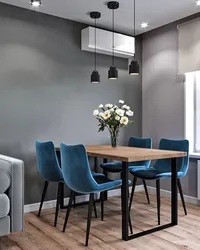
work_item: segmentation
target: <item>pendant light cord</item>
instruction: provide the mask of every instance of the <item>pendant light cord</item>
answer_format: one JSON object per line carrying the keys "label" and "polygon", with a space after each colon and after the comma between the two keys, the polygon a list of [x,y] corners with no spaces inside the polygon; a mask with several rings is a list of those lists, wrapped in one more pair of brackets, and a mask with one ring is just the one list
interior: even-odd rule
{"label": "pendant light cord", "polygon": [[136,34],[136,13],[135,0],[134,1],[134,38]]}
{"label": "pendant light cord", "polygon": [[113,21],[112,19],[113,25],[113,48],[112,48],[113,50],[112,63],[114,67],[114,46],[115,42],[114,31],[115,30],[114,21],[115,17],[114,19],[114,10],[113,8],[113,12],[112,15],[113,13],[112,17]]}
{"label": "pendant light cord", "polygon": [[97,29],[96,24],[96,17],[95,20],[95,72],[96,70],[97,66],[96,68],[97,64],[97,57],[96,53],[97,49],[96,51],[96,43],[97,39],[96,35],[97,37],[96,32],[97,34],[96,29]]}
{"label": "pendant light cord", "polygon": [[[134,0],[134,39],[136,36],[136,0]],[[134,58],[136,61],[136,50],[134,54]]]}

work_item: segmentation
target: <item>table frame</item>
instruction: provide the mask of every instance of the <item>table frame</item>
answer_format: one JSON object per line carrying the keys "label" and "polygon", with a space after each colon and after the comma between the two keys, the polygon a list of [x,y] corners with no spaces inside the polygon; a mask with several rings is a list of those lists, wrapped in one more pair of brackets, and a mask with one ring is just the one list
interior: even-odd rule
{"label": "table frame", "polygon": [[[164,229],[178,225],[178,204],[177,183],[177,159],[181,157],[172,157],[171,160],[172,177],[171,178],[171,222],[167,224],[163,225],[144,231],[134,234],[130,235],[129,232],[128,215],[129,217],[128,195],[129,190],[128,181],[128,172],[129,174],[128,166],[128,162],[126,161],[122,161],[122,171],[121,175],[122,181],[122,185],[121,189],[122,195],[121,199],[122,211],[122,239],[126,241],[141,237],[146,235],[151,234]],[[68,207],[64,205],[64,183],[62,183],[61,193],[60,200],[60,208],[63,209]],[[97,157],[93,156],[94,158],[94,165],[96,171],[97,169]],[[107,158],[103,158],[103,163],[107,162]],[[107,192],[105,192],[105,199],[107,199]],[[59,157],[59,153],[58,155],[59,151],[57,151],[58,159]],[[83,203],[86,204],[87,202]],[[81,205],[83,204],[82,202]]]}
{"label": "table frame", "polygon": [[171,161],[172,168],[171,189],[171,223],[170,223],[153,228],[142,232],[130,235],[129,236],[128,221],[128,213],[129,215],[128,200],[128,162],[122,162],[122,239],[126,241],[141,237],[164,229],[178,225],[178,205],[177,184],[177,158],[172,158]]}

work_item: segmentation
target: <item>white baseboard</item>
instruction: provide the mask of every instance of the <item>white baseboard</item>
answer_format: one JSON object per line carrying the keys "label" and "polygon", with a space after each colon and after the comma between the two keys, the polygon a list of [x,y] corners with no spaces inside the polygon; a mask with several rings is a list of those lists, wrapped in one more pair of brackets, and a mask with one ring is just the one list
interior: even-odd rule
{"label": "white baseboard", "polygon": [[[199,205],[200,207],[200,200],[198,198],[190,196],[184,195],[185,202],[190,203],[195,205]],[[171,191],[169,191],[161,189],[160,192],[161,192],[161,196],[170,198],[171,196]],[[149,193],[154,194],[156,194],[156,188],[154,187],[149,186],[147,187],[149,192]],[[180,199],[180,194],[178,194],[178,198],[180,201],[181,197]]]}
{"label": "white baseboard", "polygon": [[[40,210],[39,209],[39,207],[40,203],[36,203],[34,204],[25,205],[24,208],[24,213],[32,212]],[[52,201],[47,201],[43,203],[43,209],[48,209],[56,207],[56,200],[50,200]],[[120,196],[121,194],[121,189],[116,189],[108,191],[108,197]],[[79,203],[84,202],[89,200],[89,195],[82,195],[80,196],[76,196],[76,202]],[[144,190],[142,185],[137,185],[135,189],[135,192],[140,192]],[[67,205],[69,201],[69,198],[65,198],[64,200],[64,204]],[[129,191],[130,193],[132,188],[130,186]],[[97,196],[96,198],[98,198]]]}

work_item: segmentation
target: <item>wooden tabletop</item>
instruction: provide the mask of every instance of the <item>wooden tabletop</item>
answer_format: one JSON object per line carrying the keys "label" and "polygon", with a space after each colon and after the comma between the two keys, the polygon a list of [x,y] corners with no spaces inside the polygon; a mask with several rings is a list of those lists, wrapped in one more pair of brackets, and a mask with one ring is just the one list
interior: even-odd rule
{"label": "wooden tabletop", "polygon": [[[170,151],[155,149],[150,149],[131,147],[119,146],[116,148],[112,148],[111,146],[107,145],[89,145],[85,147],[89,156],[101,158],[105,158],[115,160],[127,162],[132,162],[148,160],[164,159],[171,158],[175,158],[187,156],[187,152],[174,151]],[[56,148],[57,151],[61,150],[58,148]]]}

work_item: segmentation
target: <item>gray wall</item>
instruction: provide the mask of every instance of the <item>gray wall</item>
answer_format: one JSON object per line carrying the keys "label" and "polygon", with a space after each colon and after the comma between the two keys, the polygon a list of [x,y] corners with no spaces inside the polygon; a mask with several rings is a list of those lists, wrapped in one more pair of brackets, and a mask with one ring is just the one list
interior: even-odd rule
{"label": "gray wall", "polygon": [[[142,125],[143,136],[151,136],[153,139],[154,148],[158,146],[159,141],[162,137],[176,139],[184,138],[184,85],[180,78],[177,76],[178,62],[178,36],[177,23],[173,23],[147,33],[143,35],[142,52],[142,63],[143,67],[142,80],[142,101],[143,105],[142,110]],[[197,164],[195,160],[191,160],[188,175],[182,180],[184,192],[187,195],[196,197],[197,193],[197,189],[196,176],[197,176],[196,169]],[[169,190],[170,186],[168,181],[162,181],[162,188]],[[154,181],[149,184],[155,186]]]}
{"label": "gray wall", "polygon": [[[36,168],[36,161],[34,144],[36,139],[45,140],[53,140],[57,146],[60,142],[89,144],[102,143],[108,143],[108,133],[97,133],[97,123],[91,113],[100,103],[115,102],[123,98],[135,111],[134,123],[126,130],[121,132],[121,143],[127,143],[129,135],[141,136],[142,131],[141,116],[142,96],[141,77],[132,77],[128,75],[127,67],[128,63],[126,59],[117,59],[116,64],[119,70],[119,80],[110,82],[107,78],[107,71],[111,63],[111,57],[102,55],[98,56],[99,71],[101,75],[101,83],[92,85],[90,81],[90,75],[93,69],[93,53],[84,52],[80,50],[81,29],[86,25],[3,4],[0,4],[0,118],[0,153],[20,158],[25,162],[25,204],[39,202],[43,185],[43,181],[38,175]],[[52,185],[47,196],[47,200],[54,199],[56,194],[56,186]],[[137,48],[137,56],[141,61],[141,41],[138,37]]]}

